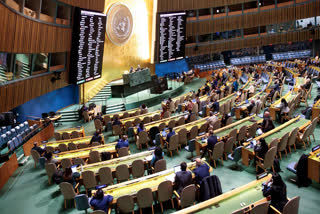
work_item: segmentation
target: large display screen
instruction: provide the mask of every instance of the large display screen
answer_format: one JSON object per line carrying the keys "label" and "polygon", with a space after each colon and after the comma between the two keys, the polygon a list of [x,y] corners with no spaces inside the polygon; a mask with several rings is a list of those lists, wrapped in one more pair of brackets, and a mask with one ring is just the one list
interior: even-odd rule
{"label": "large display screen", "polygon": [[70,83],[79,84],[91,81],[96,79],[101,78],[103,60],[104,46],[106,26],[106,15],[99,12],[84,10],[76,7],[74,18],[72,38],[72,44],[70,66],[70,72],[69,70],[70,78]]}
{"label": "large display screen", "polygon": [[185,54],[185,45],[186,23],[186,12],[175,12],[177,13],[172,13],[160,14],[159,33],[159,62],[161,63],[165,62],[172,61],[184,58]]}

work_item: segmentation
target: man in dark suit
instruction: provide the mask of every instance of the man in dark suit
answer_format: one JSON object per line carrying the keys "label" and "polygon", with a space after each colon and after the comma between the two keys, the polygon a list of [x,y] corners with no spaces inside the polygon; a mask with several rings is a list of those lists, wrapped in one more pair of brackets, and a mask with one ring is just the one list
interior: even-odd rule
{"label": "man in dark suit", "polygon": [[192,175],[190,171],[186,171],[187,167],[187,166],[186,162],[182,162],[180,165],[181,169],[181,171],[177,172],[175,178],[176,189],[179,195],[181,195],[181,193],[184,187],[188,186],[188,185],[192,184]]}
{"label": "man in dark suit", "polygon": [[202,165],[201,160],[202,159],[198,158],[196,160],[196,169],[193,170],[193,171],[195,175],[195,179],[196,183],[200,185],[202,180],[204,180],[202,179],[208,176],[210,176],[209,170],[210,168],[207,164],[203,163]]}
{"label": "man in dark suit", "polygon": [[33,146],[32,150],[36,150],[39,154],[41,156],[44,154],[45,150],[40,147],[39,147],[37,142],[34,142],[34,148]]}
{"label": "man in dark suit", "polygon": [[264,114],[263,121],[261,125],[261,128],[264,133],[265,133],[275,128],[274,124],[273,123],[269,112],[267,110]]}
{"label": "man in dark suit", "polygon": [[215,145],[218,141],[216,134],[215,136],[212,130],[210,130],[208,134],[207,145],[207,146],[204,151],[202,155],[201,154],[201,159],[205,156],[208,150],[208,149],[213,151],[213,149]]}

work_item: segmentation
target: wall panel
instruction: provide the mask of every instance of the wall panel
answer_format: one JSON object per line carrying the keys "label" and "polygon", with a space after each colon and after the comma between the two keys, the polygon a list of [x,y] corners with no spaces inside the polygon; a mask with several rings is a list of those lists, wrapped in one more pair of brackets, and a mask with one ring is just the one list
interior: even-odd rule
{"label": "wall panel", "polygon": [[94,10],[99,11],[104,11],[105,1],[106,0],[59,0],[59,1],[70,5],[75,6],[82,8]]}
{"label": "wall panel", "polygon": [[5,6],[0,2],[0,20],[2,29],[6,29],[0,31],[0,52],[19,53],[38,53],[61,52],[65,52],[70,51],[71,47],[71,43],[72,29],[65,27],[59,27],[51,25],[45,24],[39,22],[25,17],[17,13],[12,11]]}

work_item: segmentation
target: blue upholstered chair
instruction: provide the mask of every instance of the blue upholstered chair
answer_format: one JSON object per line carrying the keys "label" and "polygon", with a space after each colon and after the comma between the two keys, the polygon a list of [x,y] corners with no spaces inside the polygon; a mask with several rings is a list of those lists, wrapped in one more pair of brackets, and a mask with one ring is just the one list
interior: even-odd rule
{"label": "blue upholstered chair", "polygon": [[76,206],[77,210],[82,211],[83,211],[84,209],[85,213],[87,213],[87,209],[91,207],[90,206],[89,204],[87,195],[83,194],[78,194],[80,195],[76,195],[75,198]]}
{"label": "blue upholstered chair", "polygon": [[15,137],[13,137],[12,140],[14,144],[14,146],[15,148],[19,146],[19,143],[17,138]]}

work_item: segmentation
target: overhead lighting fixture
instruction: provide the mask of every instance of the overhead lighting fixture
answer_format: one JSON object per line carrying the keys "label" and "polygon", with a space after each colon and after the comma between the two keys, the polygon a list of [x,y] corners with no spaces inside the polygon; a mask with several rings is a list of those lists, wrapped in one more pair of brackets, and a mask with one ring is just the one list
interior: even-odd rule
{"label": "overhead lighting fixture", "polygon": [[220,12],[217,8],[216,12],[219,13]]}

